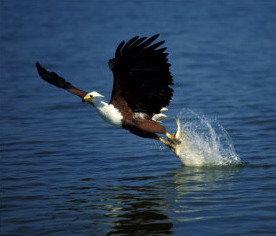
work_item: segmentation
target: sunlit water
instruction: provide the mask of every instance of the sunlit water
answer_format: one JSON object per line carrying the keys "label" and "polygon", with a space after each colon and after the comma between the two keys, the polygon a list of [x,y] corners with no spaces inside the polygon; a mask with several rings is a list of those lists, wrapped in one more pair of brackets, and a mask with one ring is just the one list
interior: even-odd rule
{"label": "sunlit water", "polygon": [[[0,72],[1,133],[0,183],[1,189],[0,233],[5,236],[20,235],[43,235],[47,236],[74,235],[275,235],[276,177],[276,109],[275,105],[276,51],[276,5],[274,1],[107,1],[34,1],[0,1]],[[150,140],[139,138],[124,130],[114,128],[102,121],[93,107],[81,103],[80,99],[47,84],[38,77],[34,63],[38,61],[50,70],[55,71],[81,89],[88,91],[97,91],[109,98],[112,87],[112,75],[107,63],[114,55],[115,48],[121,40],[126,40],[136,35],[147,36],[161,33],[160,40],[166,40],[174,83],[174,95],[168,113],[169,119],[163,123],[171,132],[175,131],[175,116],[184,108],[181,118],[190,145],[202,159],[203,166],[184,166],[167,147],[161,149]],[[242,164],[235,165],[239,157]]]}

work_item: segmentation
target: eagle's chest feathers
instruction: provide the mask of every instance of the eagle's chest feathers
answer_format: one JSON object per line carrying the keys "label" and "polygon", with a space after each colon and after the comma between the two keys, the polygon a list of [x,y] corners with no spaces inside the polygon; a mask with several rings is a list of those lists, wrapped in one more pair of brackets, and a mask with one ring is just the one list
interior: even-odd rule
{"label": "eagle's chest feathers", "polygon": [[122,121],[123,117],[119,110],[112,105],[113,104],[108,104],[102,101],[98,104],[95,104],[96,107],[101,117],[107,122],[117,127],[122,127]]}

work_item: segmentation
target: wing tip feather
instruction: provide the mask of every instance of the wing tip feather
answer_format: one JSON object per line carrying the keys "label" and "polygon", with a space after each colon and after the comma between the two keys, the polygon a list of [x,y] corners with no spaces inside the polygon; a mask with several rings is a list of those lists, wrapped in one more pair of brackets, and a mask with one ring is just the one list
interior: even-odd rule
{"label": "wing tip feather", "polygon": [[118,58],[126,54],[135,52],[138,53],[142,51],[142,49],[146,48],[150,50],[155,51],[158,53],[163,54],[166,56],[168,56],[163,53],[165,52],[167,48],[166,47],[159,49],[157,48],[159,47],[165,43],[165,40],[152,44],[160,35],[161,34],[156,34],[150,37],[143,37],[135,36],[133,37],[129,40],[127,42],[123,41],[118,45],[116,50],[115,53],[115,58]]}

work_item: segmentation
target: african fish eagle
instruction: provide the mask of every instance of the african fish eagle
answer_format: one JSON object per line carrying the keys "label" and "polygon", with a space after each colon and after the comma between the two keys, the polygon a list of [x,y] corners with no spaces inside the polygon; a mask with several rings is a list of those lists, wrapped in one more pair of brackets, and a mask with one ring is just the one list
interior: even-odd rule
{"label": "african fish eagle", "polygon": [[[166,106],[169,104],[173,95],[173,89],[169,86],[173,84],[173,79],[169,69],[170,65],[167,58],[166,47],[159,48],[165,41],[153,43],[160,35],[155,35],[149,38],[135,36],[126,43],[123,40],[118,46],[115,53],[115,58],[109,60],[109,66],[113,73],[114,79],[113,88],[110,103],[104,102],[104,96],[94,91],[89,93],[77,88],[54,72],[49,72],[37,62],[36,65],[40,77],[47,82],[59,88],[65,89],[67,91],[82,98],[83,101],[93,105],[97,110],[103,119],[112,125],[126,129],[134,134],[144,138],[149,138],[160,141],[173,150],[178,142],[177,137],[177,132],[170,135],[160,121],[167,117],[162,112],[167,110]],[[160,137],[160,135],[164,135],[167,139]]]}

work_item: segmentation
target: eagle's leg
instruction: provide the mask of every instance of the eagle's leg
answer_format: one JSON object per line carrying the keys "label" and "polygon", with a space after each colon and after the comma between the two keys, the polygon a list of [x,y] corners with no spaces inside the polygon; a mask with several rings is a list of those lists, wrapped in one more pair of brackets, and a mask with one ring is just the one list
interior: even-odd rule
{"label": "eagle's leg", "polygon": [[157,140],[161,142],[167,146],[171,149],[174,149],[174,147],[173,143],[160,137],[159,136]]}
{"label": "eagle's leg", "polygon": [[157,140],[158,140],[167,146],[174,152],[177,157],[180,157],[181,155],[181,150],[183,147],[181,144],[182,138],[186,137],[186,135],[184,131],[183,131],[181,126],[180,119],[177,117],[176,119],[177,129],[175,133],[171,134],[167,132],[164,133],[165,135],[168,139],[166,140],[162,138],[157,136],[158,137]]}
{"label": "eagle's leg", "polygon": [[177,134],[177,132],[176,132],[172,134],[168,133],[165,134],[168,139],[167,143],[168,142],[172,144],[177,144],[181,143],[181,142],[178,137]]}
{"label": "eagle's leg", "polygon": [[171,134],[167,132],[166,134],[165,134],[168,139],[172,141],[175,139],[174,134]]}
{"label": "eagle's leg", "polygon": [[185,134],[182,130],[180,120],[177,116],[175,119],[176,119],[177,129],[175,133],[171,134],[167,132],[165,133],[167,134],[165,134],[168,139],[168,141],[172,142],[174,144],[179,144],[181,143],[181,139]]}

